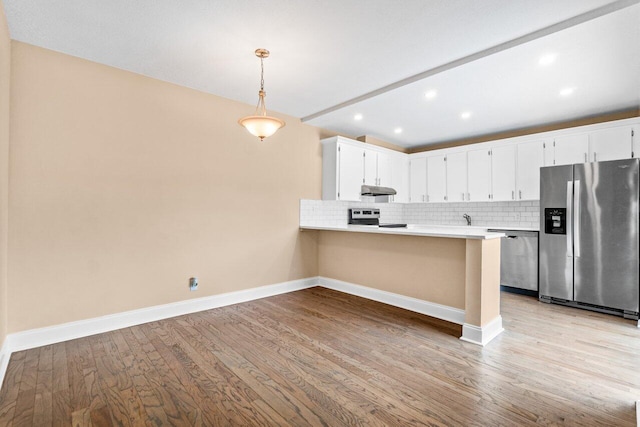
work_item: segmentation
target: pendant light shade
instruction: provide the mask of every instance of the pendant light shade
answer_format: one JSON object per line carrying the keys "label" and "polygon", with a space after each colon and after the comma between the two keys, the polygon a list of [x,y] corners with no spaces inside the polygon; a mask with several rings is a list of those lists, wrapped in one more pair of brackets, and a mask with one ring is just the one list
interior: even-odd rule
{"label": "pendant light shade", "polygon": [[269,51],[265,49],[257,49],[255,52],[256,56],[260,58],[261,64],[261,83],[258,104],[254,115],[241,118],[238,123],[244,127],[253,135],[258,137],[261,141],[277,132],[280,128],[285,126],[285,122],[277,118],[273,117],[267,116],[265,101],[266,93],[264,90],[264,69],[263,60],[269,56]]}

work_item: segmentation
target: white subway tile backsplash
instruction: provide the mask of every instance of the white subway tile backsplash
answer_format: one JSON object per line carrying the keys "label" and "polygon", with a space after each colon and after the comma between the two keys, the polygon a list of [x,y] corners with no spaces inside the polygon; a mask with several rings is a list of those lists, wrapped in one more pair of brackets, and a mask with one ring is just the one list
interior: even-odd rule
{"label": "white subway tile backsplash", "polygon": [[348,209],[355,207],[375,207],[381,209],[381,222],[396,223],[455,225],[464,225],[467,221],[461,216],[466,213],[471,216],[473,225],[496,227],[524,227],[539,228],[539,201],[487,202],[439,203],[417,203],[413,204],[391,203],[374,203],[310,200],[302,199],[300,203],[300,225],[346,225],[348,220]]}

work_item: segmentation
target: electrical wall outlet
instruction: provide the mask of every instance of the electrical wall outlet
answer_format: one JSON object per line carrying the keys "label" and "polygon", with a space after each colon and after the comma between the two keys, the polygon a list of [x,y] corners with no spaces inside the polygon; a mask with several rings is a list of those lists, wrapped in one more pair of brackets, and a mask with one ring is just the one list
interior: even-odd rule
{"label": "electrical wall outlet", "polygon": [[193,277],[189,279],[189,287],[190,291],[196,291],[198,288],[198,279],[197,277]]}

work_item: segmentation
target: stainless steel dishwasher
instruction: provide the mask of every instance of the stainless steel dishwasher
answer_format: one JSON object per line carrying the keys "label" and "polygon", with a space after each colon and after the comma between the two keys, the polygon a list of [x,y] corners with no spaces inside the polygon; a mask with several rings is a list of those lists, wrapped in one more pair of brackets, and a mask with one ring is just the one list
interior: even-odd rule
{"label": "stainless steel dishwasher", "polygon": [[537,296],[538,290],[538,232],[534,231],[527,231],[504,229],[492,229],[488,231],[498,231],[506,234],[506,237],[501,239],[501,286],[506,287],[506,290]]}

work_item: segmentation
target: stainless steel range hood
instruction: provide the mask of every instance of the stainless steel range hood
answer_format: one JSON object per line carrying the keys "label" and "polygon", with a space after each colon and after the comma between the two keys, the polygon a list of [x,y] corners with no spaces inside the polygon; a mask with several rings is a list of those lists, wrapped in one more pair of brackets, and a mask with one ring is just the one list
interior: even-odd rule
{"label": "stainless steel range hood", "polygon": [[388,187],[375,186],[365,185],[361,185],[361,196],[392,196],[397,194],[396,190],[392,188]]}
{"label": "stainless steel range hood", "polygon": [[365,185],[361,185],[361,201],[365,202],[382,203],[387,203],[393,200],[393,196],[396,195],[396,190],[392,188],[388,187],[375,186]]}

